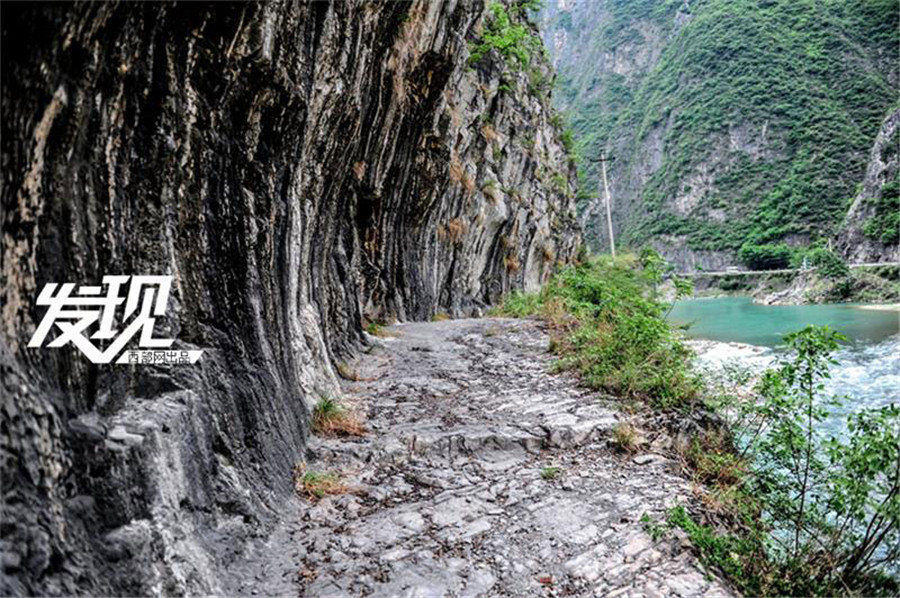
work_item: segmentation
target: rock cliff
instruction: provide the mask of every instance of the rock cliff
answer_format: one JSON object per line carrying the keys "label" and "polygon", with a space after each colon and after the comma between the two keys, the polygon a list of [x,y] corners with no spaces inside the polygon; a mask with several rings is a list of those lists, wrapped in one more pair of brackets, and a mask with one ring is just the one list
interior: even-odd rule
{"label": "rock cliff", "polygon": [[865,176],[837,236],[837,245],[849,262],[900,262],[900,108],[896,108],[886,117],[871,149]]}
{"label": "rock cliff", "polygon": [[[241,560],[245,546],[264,538],[292,493],[291,470],[305,453],[309,408],[318,398],[337,392],[335,365],[365,345],[364,322],[476,313],[510,289],[535,289],[557,264],[572,259],[579,240],[571,191],[575,180],[546,101],[530,93],[526,73],[510,73],[494,53],[469,66],[469,41],[478,38],[486,8],[478,1],[420,2],[98,4],[3,4],[2,79],[2,413],[2,592],[26,594],[142,594],[227,593],[233,590],[220,572]],[[156,331],[204,354],[195,366],[105,366],[91,364],[74,349],[25,348],[43,313],[34,302],[45,282],[97,284],[107,274],[166,274],[175,277],[168,310]]]}
{"label": "rock cliff", "polygon": [[581,159],[579,215],[588,245],[607,249],[608,242],[599,165],[595,162],[604,146],[614,158],[608,165],[610,190],[613,197],[613,218],[619,235],[628,221],[636,199],[652,173],[660,168],[663,157],[662,136],[657,133],[640,149],[635,148],[635,127],[619,127],[617,120],[642,86],[648,74],[659,62],[663,52],[691,15],[687,5],[664,11],[654,10],[654,1],[626,2],[579,0],[549,0],[540,12],[540,27],[543,39],[557,72],[558,83],[553,102],[564,114],[574,134]]}

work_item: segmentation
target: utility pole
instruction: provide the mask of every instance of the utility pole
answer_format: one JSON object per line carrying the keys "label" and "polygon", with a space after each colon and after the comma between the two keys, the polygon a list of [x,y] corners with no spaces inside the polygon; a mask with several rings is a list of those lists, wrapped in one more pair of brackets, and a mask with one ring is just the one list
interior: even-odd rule
{"label": "utility pole", "polygon": [[605,194],[605,199],[606,213],[610,246],[612,256],[616,255],[613,229],[611,217],[611,199],[608,184],[606,166],[606,162],[610,160],[610,159],[606,157],[605,151],[602,150],[600,159],[603,183]]}

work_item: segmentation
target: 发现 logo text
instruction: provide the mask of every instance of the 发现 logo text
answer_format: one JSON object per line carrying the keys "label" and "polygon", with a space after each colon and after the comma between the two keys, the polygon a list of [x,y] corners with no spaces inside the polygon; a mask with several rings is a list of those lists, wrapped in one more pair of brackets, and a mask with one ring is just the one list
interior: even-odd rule
{"label": "\u53d1\u73b0 logo text", "polygon": [[[102,284],[94,286],[69,283],[47,283],[36,300],[38,305],[48,308],[27,347],[40,348],[53,328],[58,329],[58,335],[46,345],[49,349],[73,344],[94,364],[120,363],[141,364],[181,364],[196,363],[203,350],[171,350],[174,339],[153,337],[156,318],[165,315],[172,280],[171,276],[116,276],[103,276]],[[137,348],[128,344],[137,337]]]}

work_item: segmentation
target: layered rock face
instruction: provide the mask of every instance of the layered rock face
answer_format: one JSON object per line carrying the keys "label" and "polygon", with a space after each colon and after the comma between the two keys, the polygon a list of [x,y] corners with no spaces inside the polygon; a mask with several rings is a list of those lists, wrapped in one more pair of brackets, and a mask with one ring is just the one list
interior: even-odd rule
{"label": "layered rock face", "polygon": [[[3,592],[30,594],[229,593],[218,572],[239,560],[247,541],[264,537],[292,492],[291,470],[303,457],[310,404],[338,391],[333,366],[364,345],[363,322],[475,313],[510,289],[536,289],[557,263],[571,260],[579,242],[571,192],[574,177],[544,101],[529,94],[525,74],[508,74],[497,55],[469,67],[467,41],[477,37],[485,12],[481,2],[169,4],[3,5],[2,392]],[[174,284],[166,317],[157,320],[157,335],[177,339],[176,348],[204,348],[200,362],[192,366],[94,366],[75,350],[25,347],[43,313],[34,302],[45,282],[97,284],[108,274],[173,275]]]}

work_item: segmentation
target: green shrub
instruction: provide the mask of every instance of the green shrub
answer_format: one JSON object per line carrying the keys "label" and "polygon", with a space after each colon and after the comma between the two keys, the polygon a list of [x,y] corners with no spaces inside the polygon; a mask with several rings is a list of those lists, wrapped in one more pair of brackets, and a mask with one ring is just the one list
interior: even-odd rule
{"label": "green shrub", "polygon": [[561,467],[555,466],[546,466],[540,469],[540,474],[543,479],[549,481],[553,480],[557,478],[561,475],[562,471]]}
{"label": "green shrub", "polygon": [[810,267],[815,267],[824,278],[836,279],[844,278],[850,275],[850,269],[844,260],[837,254],[833,251],[821,245],[815,245],[809,248],[794,251],[791,258],[791,267],[795,268]]}
{"label": "green shrub", "polygon": [[[860,411],[848,418],[848,438],[827,438],[821,429],[838,399],[822,397],[822,382],[830,376],[829,371],[838,342],[847,339],[827,327],[809,327],[785,337],[790,353],[777,368],[767,372],[760,386],[764,433],[757,436],[749,447],[755,464],[751,481],[752,490],[766,503],[765,520],[782,540],[771,547],[775,558],[786,563],[805,563],[809,575],[834,588],[860,586],[879,564],[900,559],[900,410],[895,406]],[[824,559],[828,564],[827,569],[819,563]]]}
{"label": "green shrub", "polygon": [[677,527],[685,531],[697,551],[704,565],[720,569],[737,587],[743,593],[750,596],[765,595],[766,586],[764,545],[757,534],[742,536],[718,531],[714,527],[696,523],[683,506],[676,506],[667,513],[667,523],[669,527]]}
{"label": "green shrub", "polygon": [[752,539],[764,529],[767,586],[757,588],[752,594],[832,595],[851,591],[864,595],[896,592],[900,586],[885,573],[883,566],[900,558],[900,409],[893,405],[856,411],[847,418],[847,432],[842,438],[826,434],[823,426],[841,400],[822,395],[823,384],[834,361],[832,355],[844,337],[827,327],[811,326],[785,337],[788,351],[777,366],[761,375],[753,396],[725,407],[724,412],[735,418],[731,423],[736,452],[750,464],[740,484],[746,499],[760,504],[755,519],[743,527],[745,535]]}
{"label": "green shrub", "polygon": [[568,183],[566,177],[562,173],[556,172],[550,177],[551,188],[554,192],[562,194],[566,193],[568,189]]}
{"label": "green shrub", "polygon": [[366,431],[364,425],[357,414],[347,409],[337,401],[331,398],[324,397],[314,406],[312,417],[312,427],[314,433],[325,436],[362,436]]}
{"label": "green shrub", "polygon": [[567,153],[572,153],[574,149],[574,140],[572,130],[568,128],[564,128],[561,134],[560,138]]}
{"label": "green shrub", "polygon": [[897,244],[900,240],[900,180],[895,180],[881,188],[881,198],[866,200],[870,203],[875,204],[875,214],[864,224],[863,231],[866,236],[877,240],[885,244]]}
{"label": "green shrub", "polygon": [[508,67],[515,70],[527,67],[532,56],[541,50],[543,46],[538,38],[532,34],[530,29],[526,24],[518,22],[512,17],[522,9],[516,6],[512,15],[502,4],[495,2],[488,6],[489,15],[485,20],[484,30],[480,40],[470,44],[470,63],[477,63],[492,50],[497,52],[506,62]]}
{"label": "green shrub", "polygon": [[[616,259],[605,257],[593,258],[577,266],[566,268],[554,277],[539,295],[512,295],[501,309],[501,313],[516,316],[543,314],[554,323],[553,346],[559,357],[558,368],[578,371],[588,385],[624,398],[645,400],[664,408],[687,406],[699,396],[700,380],[688,370],[689,351],[673,333],[665,320],[670,304],[663,301],[658,287],[669,269],[654,251],[646,250],[640,258],[627,254]],[[689,286],[679,280],[676,288],[680,297],[690,293]]]}
{"label": "green shrub", "polygon": [[305,471],[304,467],[298,465],[294,472],[294,484],[296,493],[300,496],[304,496],[311,501],[315,502],[329,495],[337,495],[346,493],[348,489],[347,483],[343,482],[342,477],[339,473],[333,472],[327,472]]}
{"label": "green shrub", "polygon": [[836,279],[845,277],[850,274],[850,270],[846,263],[842,258],[832,251],[822,247],[818,247],[811,250],[806,253],[806,257],[809,265],[817,268],[819,273],[828,278]]}
{"label": "green shrub", "polygon": [[521,318],[538,314],[541,304],[541,296],[537,294],[528,294],[516,291],[510,294],[505,300],[502,306],[495,312],[499,315],[503,315]]}

